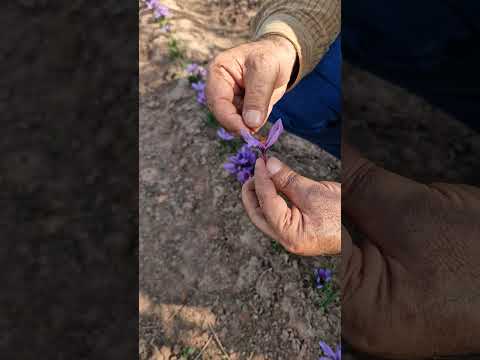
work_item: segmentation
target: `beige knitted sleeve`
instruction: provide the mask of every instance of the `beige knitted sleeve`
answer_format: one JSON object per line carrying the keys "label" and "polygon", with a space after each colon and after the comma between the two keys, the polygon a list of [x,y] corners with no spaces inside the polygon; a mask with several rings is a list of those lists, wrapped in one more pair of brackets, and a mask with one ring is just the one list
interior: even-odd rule
{"label": "beige knitted sleeve", "polygon": [[253,38],[257,39],[266,35],[277,34],[285,37],[295,46],[299,59],[299,72],[294,85],[316,66],[340,32],[341,24],[341,0],[266,0],[253,20],[252,25]]}

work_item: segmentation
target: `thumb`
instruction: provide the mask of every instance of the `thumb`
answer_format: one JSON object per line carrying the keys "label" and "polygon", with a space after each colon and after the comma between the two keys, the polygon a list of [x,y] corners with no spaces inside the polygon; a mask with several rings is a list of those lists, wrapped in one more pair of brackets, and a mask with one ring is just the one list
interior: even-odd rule
{"label": "thumb", "polygon": [[256,54],[247,60],[244,80],[245,84],[245,91],[243,109],[242,115],[244,122],[249,128],[256,129],[260,127],[265,123],[269,112],[269,108],[279,72],[279,66],[271,57],[260,54]]}
{"label": "thumb", "polygon": [[310,179],[304,177],[300,175],[281,162],[281,161],[274,157],[270,157],[267,161],[267,169],[271,176],[271,179],[277,190],[285,195],[294,205],[301,209],[303,209],[308,206],[308,193],[312,187],[317,183]]}

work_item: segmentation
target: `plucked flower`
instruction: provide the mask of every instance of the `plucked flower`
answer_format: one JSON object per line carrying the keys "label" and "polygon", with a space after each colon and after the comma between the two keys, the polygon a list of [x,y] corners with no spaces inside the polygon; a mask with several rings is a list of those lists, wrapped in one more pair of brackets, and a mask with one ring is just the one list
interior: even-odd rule
{"label": "plucked flower", "polygon": [[326,342],[320,341],[320,348],[322,349],[323,355],[317,360],[341,360],[341,346],[339,343],[336,347],[335,352],[328,344],[324,343]]}
{"label": "plucked flower", "polygon": [[228,132],[223,128],[219,128],[217,132],[217,136],[221,139],[227,141],[233,140],[234,138],[234,136]]}
{"label": "plucked flower", "polygon": [[314,270],[315,286],[318,289],[322,289],[326,284],[332,280],[332,271],[329,269],[327,269],[318,268]]}
{"label": "plucked flower", "polygon": [[250,147],[254,147],[260,150],[263,158],[266,160],[266,153],[269,148],[276,142],[283,131],[283,124],[281,119],[278,119],[275,123],[271,128],[265,141],[260,141],[247,131],[243,129],[241,130],[241,134],[244,140]]}
{"label": "plucked flower", "polygon": [[253,176],[255,164],[257,158],[257,154],[247,145],[243,145],[235,155],[229,157],[227,162],[223,166],[229,173],[235,176],[240,183],[245,183],[249,178]]}

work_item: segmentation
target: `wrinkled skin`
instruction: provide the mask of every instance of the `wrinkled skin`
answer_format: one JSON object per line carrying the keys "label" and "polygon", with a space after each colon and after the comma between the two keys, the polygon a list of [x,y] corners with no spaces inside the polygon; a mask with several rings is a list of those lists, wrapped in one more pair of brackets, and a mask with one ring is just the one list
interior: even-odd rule
{"label": "wrinkled skin", "polygon": [[[249,131],[257,131],[265,124],[273,106],[284,94],[289,83],[297,56],[294,46],[286,39],[280,36],[272,35],[254,42],[244,44],[221,53],[214,58],[209,67],[206,89],[207,103],[211,111],[222,126],[230,132],[238,135],[242,129]],[[252,114],[257,114],[258,123],[252,122]]]}
{"label": "wrinkled skin", "polygon": [[[345,146],[342,153],[343,175],[343,193],[339,183],[312,181],[301,176],[282,164],[276,172],[267,170],[270,161],[257,160],[254,178],[245,183],[242,189],[242,199],[248,216],[259,229],[280,243],[290,252],[308,256],[342,253],[342,336],[355,347],[368,353],[390,357],[409,359],[463,353],[480,353],[480,214],[480,189],[465,185],[443,184],[421,184],[381,169]],[[274,36],[231,49],[218,55],[210,65],[206,93],[209,107],[223,127],[237,135],[241,129],[255,132],[264,125],[272,107],[283,95],[291,78],[296,56],[293,46],[285,39]],[[259,124],[251,124],[252,116],[245,116],[248,110],[259,111]],[[341,226],[341,209],[345,220],[349,227]]]}
{"label": "wrinkled skin", "polygon": [[[342,243],[342,336],[356,348],[371,354],[395,358],[413,359],[441,355],[480,352],[478,337],[480,333],[480,189],[468,185],[438,184],[424,185],[379,168],[345,145],[343,151],[343,177],[342,210],[345,218],[355,229],[355,237],[340,222],[340,184],[327,182],[315,182],[300,176],[284,165],[274,176],[261,159],[257,161],[254,178],[245,184],[242,190],[242,199],[248,216],[259,229],[282,244],[288,251],[303,255],[319,255],[339,253]],[[290,206],[280,197],[279,192],[290,201]]]}
{"label": "wrinkled skin", "polygon": [[428,185],[421,184],[382,169],[360,156],[348,146],[343,147],[343,178],[342,209],[345,215],[362,235],[362,240],[353,242],[351,234],[345,230],[342,235],[342,282],[343,286],[342,311],[342,334],[352,345],[366,352],[390,357],[417,358],[430,356],[480,352],[480,259],[480,189],[472,186],[436,183]]}
{"label": "wrinkled skin", "polygon": [[[242,200],[248,215],[254,224],[262,231],[277,241],[290,252],[301,255],[308,256],[331,254],[338,254],[341,249],[341,211],[340,206],[341,188],[339,183],[331,182],[316,182],[299,175],[273,157],[267,161],[268,166],[275,162],[280,164],[281,168],[273,177],[267,168],[263,159],[258,159],[255,168],[255,176],[244,184],[242,191]],[[279,193],[287,197],[291,206],[281,197]]]}

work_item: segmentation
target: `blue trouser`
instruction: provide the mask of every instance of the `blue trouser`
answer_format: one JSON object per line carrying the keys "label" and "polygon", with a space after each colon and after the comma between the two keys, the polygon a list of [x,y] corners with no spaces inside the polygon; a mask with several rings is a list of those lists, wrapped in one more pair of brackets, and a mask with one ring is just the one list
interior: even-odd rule
{"label": "blue trouser", "polygon": [[341,71],[342,63],[340,36],[331,46],[329,50],[314,70],[298,83],[296,87],[286,94],[273,108],[269,120],[273,122],[282,117],[283,124],[286,130],[319,146],[339,158],[340,156],[341,134]]}

